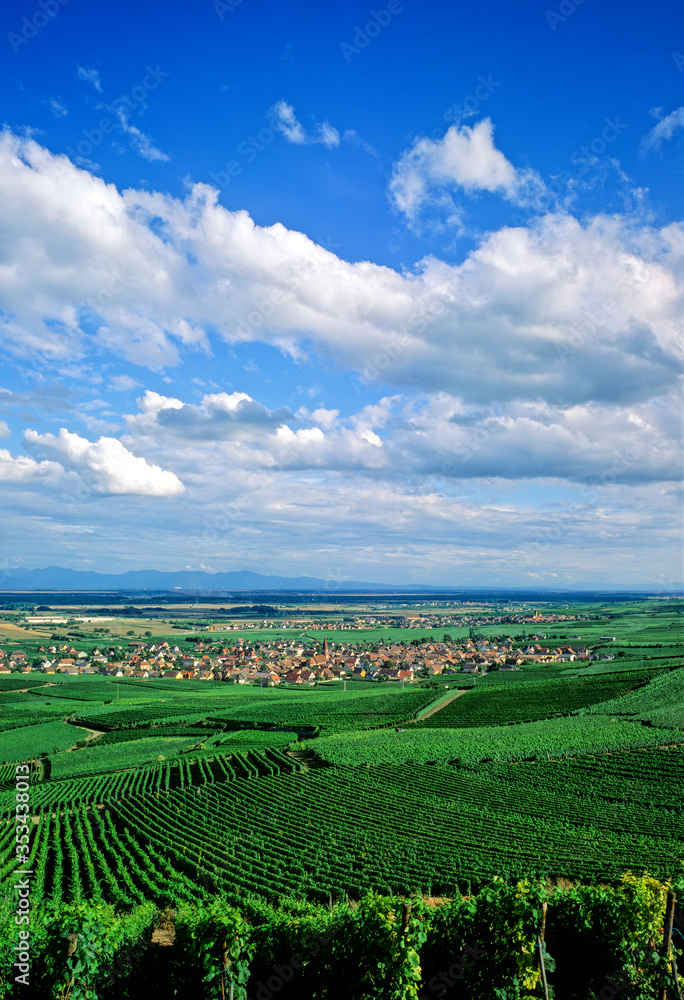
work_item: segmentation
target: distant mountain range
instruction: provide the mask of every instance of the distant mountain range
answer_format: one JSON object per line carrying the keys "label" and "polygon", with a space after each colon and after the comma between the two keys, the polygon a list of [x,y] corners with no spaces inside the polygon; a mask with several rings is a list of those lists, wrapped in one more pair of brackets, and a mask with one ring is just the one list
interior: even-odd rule
{"label": "distant mountain range", "polygon": [[165,572],[153,570],[140,570],[117,574],[106,574],[87,571],[79,571],[51,565],[43,569],[22,569],[0,570],[0,591],[78,591],[89,592],[112,591],[144,591],[165,592],[179,589],[186,592],[209,591],[283,591],[336,593],[353,591],[392,592],[430,592],[441,588],[422,586],[401,586],[353,581],[324,580],[306,576],[291,578],[241,571],[210,573],[198,571]]}
{"label": "distant mountain range", "polygon": [[[117,574],[106,574],[52,566],[42,569],[0,569],[0,592],[44,591],[74,593],[125,592],[138,593],[143,592],[162,593],[177,591],[189,593],[206,592],[228,593],[289,591],[302,593],[335,594],[351,593],[422,594],[427,595],[458,594],[461,599],[492,599],[499,596],[503,599],[556,598],[578,599],[579,595],[599,595],[644,594],[655,593],[652,588],[627,588],[616,590],[587,586],[570,590],[527,587],[469,587],[383,584],[349,580],[327,580],[305,576],[290,578],[245,571],[217,572],[188,571],[166,572],[151,570],[140,570]],[[682,594],[682,585],[673,589],[672,594]]]}

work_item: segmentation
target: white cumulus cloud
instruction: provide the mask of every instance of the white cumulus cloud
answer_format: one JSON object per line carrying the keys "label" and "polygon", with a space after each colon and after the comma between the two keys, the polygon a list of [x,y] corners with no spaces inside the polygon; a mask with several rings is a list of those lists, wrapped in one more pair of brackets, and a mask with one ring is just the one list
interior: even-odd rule
{"label": "white cumulus cloud", "polygon": [[396,207],[411,220],[415,220],[420,211],[426,204],[444,201],[454,189],[461,189],[469,194],[485,191],[495,193],[518,205],[533,205],[545,191],[545,185],[537,173],[529,168],[517,169],[494,144],[492,122],[488,117],[473,126],[452,125],[442,139],[418,138],[394,165],[389,187],[390,197]]}
{"label": "white cumulus cloud", "polygon": [[42,434],[30,429],[26,431],[24,436],[26,444],[57,456],[64,467],[80,473],[86,472],[91,474],[92,487],[95,492],[107,494],[128,494],[157,497],[173,497],[183,492],[185,486],[175,474],[132,454],[118,439],[103,436],[94,443],[62,427],[57,435],[49,433]]}
{"label": "white cumulus cloud", "polygon": [[7,237],[0,243],[0,335],[9,354],[56,364],[103,352],[156,370],[179,363],[186,350],[210,352],[210,334],[231,343],[262,340],[304,362],[311,356],[352,373],[365,386],[377,384],[422,392],[443,391],[473,402],[533,398],[564,405],[592,401],[636,401],[669,391],[678,379],[684,322],[684,231],[678,222],[657,228],[627,218],[596,216],[580,221],[565,213],[546,214],[527,227],[503,228],[484,237],[462,262],[451,264],[430,256],[405,273],[365,261],[351,263],[282,224],[258,227],[245,211],[229,211],[219,204],[216,190],[196,183],[184,199],[132,189],[123,193],[33,142],[5,133],[0,138],[0,226]]}
{"label": "white cumulus cloud", "polygon": [[292,416],[285,407],[272,412],[243,392],[205,394],[199,405],[187,404],[172,397],[165,397],[148,389],[138,401],[140,413],[126,416],[128,427],[132,433],[151,434],[188,440],[241,440],[274,430]]}
{"label": "white cumulus cloud", "polygon": [[58,477],[64,471],[58,463],[46,460],[38,462],[27,456],[12,456],[7,449],[0,449],[0,482],[11,483],[27,483],[33,481],[41,481],[52,480]]}

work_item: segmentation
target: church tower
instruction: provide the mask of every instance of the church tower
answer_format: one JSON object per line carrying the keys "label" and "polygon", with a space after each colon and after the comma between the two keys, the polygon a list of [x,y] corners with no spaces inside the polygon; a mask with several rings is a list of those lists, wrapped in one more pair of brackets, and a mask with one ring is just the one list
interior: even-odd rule
{"label": "church tower", "polygon": [[329,652],[327,638],[324,638],[323,649],[323,654],[326,658],[326,660],[329,659]]}

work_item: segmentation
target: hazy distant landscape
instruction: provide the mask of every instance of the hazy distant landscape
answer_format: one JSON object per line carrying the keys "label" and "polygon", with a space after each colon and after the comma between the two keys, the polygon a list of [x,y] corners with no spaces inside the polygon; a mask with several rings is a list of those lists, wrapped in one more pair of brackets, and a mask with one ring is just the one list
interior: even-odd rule
{"label": "hazy distant landscape", "polygon": [[[493,904],[504,920],[511,884],[530,901],[523,920],[533,930],[536,898],[547,906],[548,982],[560,997],[577,997],[600,983],[608,970],[628,976],[631,959],[596,928],[589,963],[578,967],[567,942],[582,931],[564,912],[580,906],[591,921],[604,905],[628,907],[635,891],[664,906],[663,883],[684,887],[684,818],[679,790],[684,754],[684,599],[657,597],[546,599],[368,596],[310,597],[273,591],[270,605],[240,601],[228,607],[161,596],[148,609],[133,602],[80,606],[50,592],[42,605],[5,591],[0,629],[0,808],[7,821],[15,808],[16,761],[27,761],[33,835],[28,856],[39,981],[48,992],[70,968],[48,962],[48,942],[57,927],[77,926],[86,912],[102,922],[123,962],[99,961],[98,996],[139,996],[153,977],[169,990],[196,989],[202,969],[219,969],[210,953],[201,962],[190,946],[189,934],[216,934],[222,925],[238,935],[237,912],[252,925],[259,956],[243,968],[248,997],[283,963],[280,948],[303,947],[305,988],[334,990],[334,942],[360,919],[373,926],[388,905],[399,908],[395,929],[421,957],[420,989],[436,983],[451,922],[463,920],[461,893],[470,899],[471,932],[483,938]],[[516,950],[490,940],[481,945],[489,963],[486,978],[478,962],[461,978],[464,990],[488,989],[491,982],[511,983]],[[385,991],[391,981],[378,944],[374,989]],[[300,996],[302,979],[289,986],[280,976],[282,996]],[[306,951],[306,936],[324,931],[318,949]],[[408,926],[401,925],[401,900],[411,900]],[[350,939],[346,959],[356,966],[358,943]],[[212,899],[228,907],[218,925]],[[624,874],[646,872],[632,886]]]}

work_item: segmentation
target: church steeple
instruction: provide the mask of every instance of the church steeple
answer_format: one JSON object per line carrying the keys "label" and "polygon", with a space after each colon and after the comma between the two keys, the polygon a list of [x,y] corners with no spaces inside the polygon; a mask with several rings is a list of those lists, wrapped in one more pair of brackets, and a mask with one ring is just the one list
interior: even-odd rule
{"label": "church steeple", "polygon": [[326,657],[326,661],[329,657],[329,652],[327,638],[324,638],[323,649],[323,655]]}

